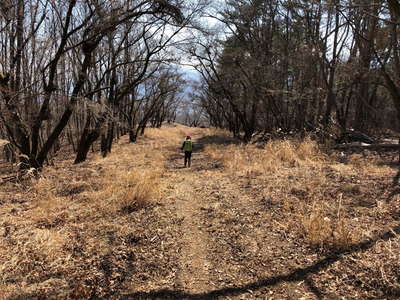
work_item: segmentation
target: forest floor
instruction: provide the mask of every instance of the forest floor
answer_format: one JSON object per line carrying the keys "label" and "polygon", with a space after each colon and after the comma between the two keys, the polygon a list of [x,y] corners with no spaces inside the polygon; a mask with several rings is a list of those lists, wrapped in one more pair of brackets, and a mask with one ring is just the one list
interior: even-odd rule
{"label": "forest floor", "polygon": [[[396,170],[388,156],[382,157],[373,153],[350,154],[345,157],[324,153],[311,139],[273,141],[265,145],[243,146],[223,132],[209,129],[191,128],[179,125],[172,125],[159,129],[151,129],[134,145],[122,137],[106,159],[95,154],[84,164],[72,165],[71,159],[57,161],[54,166],[46,168],[39,178],[17,183],[0,184],[0,299],[400,299],[400,188],[392,183]],[[195,149],[191,168],[183,168],[183,156],[179,149],[184,137],[192,134]]]}

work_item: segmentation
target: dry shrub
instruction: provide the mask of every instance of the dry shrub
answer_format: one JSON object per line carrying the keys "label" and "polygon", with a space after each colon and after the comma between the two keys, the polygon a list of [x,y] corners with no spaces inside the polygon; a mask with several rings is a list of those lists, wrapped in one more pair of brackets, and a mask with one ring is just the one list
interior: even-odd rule
{"label": "dry shrub", "polygon": [[303,182],[302,186],[307,188],[301,188],[292,187],[287,196],[281,198],[282,210],[285,220],[285,231],[288,233],[293,232],[297,236],[301,237],[306,245],[314,249],[325,251],[338,251],[348,249],[359,242],[366,233],[360,224],[354,222],[358,221],[346,213],[347,207],[343,207],[343,194],[338,195],[337,201],[332,201],[332,199],[321,200],[321,196],[326,185],[326,179],[322,173],[313,177],[306,175],[302,180],[308,180],[308,183]]}
{"label": "dry shrub", "polygon": [[147,166],[152,170],[157,172],[161,172],[163,171],[165,167],[166,159],[164,155],[159,151],[147,151],[149,152],[145,153],[144,158],[148,162]]}
{"label": "dry shrub", "polygon": [[[94,205],[98,205],[106,214],[120,211],[129,212],[148,206],[155,201],[160,198],[160,180],[164,170],[166,160],[162,153],[155,148],[159,143],[154,143],[154,147],[150,147],[148,142],[146,145],[132,145],[122,153],[115,153],[109,157],[107,169],[102,178],[102,184],[103,188],[100,191],[89,196],[92,200],[101,199],[98,203],[94,201]],[[120,165],[121,160],[127,162],[132,161],[141,168],[129,168],[128,170]],[[153,129],[152,132],[158,132],[160,129]]]}
{"label": "dry shrub", "polygon": [[329,165],[329,167],[332,171],[336,173],[341,174],[348,176],[354,176],[358,174],[358,172],[350,165],[339,163],[333,163]]}
{"label": "dry shrub", "polygon": [[355,153],[348,155],[347,159],[347,163],[352,166],[356,168],[362,169],[379,170],[378,172],[380,173],[383,171],[385,172],[389,169],[386,165],[388,161],[388,158],[384,158],[380,156],[376,155],[372,155],[370,151],[365,151],[361,153]]}
{"label": "dry shrub", "polygon": [[[160,185],[166,159],[160,150],[165,144],[161,132],[155,131],[155,135],[161,136],[156,140],[140,141],[130,145],[126,139],[115,145],[113,152],[105,158],[95,154],[84,164],[45,170],[37,180],[33,180],[27,191],[21,192],[16,199],[21,201],[9,202],[0,207],[1,213],[6,212],[0,224],[0,299],[45,297],[47,299],[88,299],[95,293],[100,298],[122,282],[109,278],[104,266],[109,263],[105,257],[112,257],[109,262],[114,272],[112,276],[121,276],[117,269],[121,268],[129,269],[131,249],[120,242],[126,240],[127,245],[137,236],[136,228],[126,221],[126,213],[148,206],[160,197]],[[179,128],[171,136],[166,130],[166,140],[178,135]]]}
{"label": "dry shrub", "polygon": [[[98,158],[94,160],[95,168],[101,175],[90,177],[92,180],[96,177],[98,181],[96,190],[88,190],[81,194],[86,200],[85,210],[80,209],[78,214],[82,217],[97,220],[106,217],[111,217],[122,212],[126,213],[130,213],[150,205],[160,198],[160,187],[161,177],[165,168],[166,159],[160,149],[165,146],[161,140],[156,141],[148,140],[144,142],[142,138],[141,140],[133,144],[129,143],[118,149],[105,158]],[[158,134],[159,129],[152,129],[151,132]]]}
{"label": "dry shrub", "polygon": [[271,162],[273,161],[279,164],[286,166],[293,167],[298,166],[299,159],[296,152],[296,147],[291,141],[287,140],[275,140],[277,141],[272,141],[266,144],[265,151],[263,157],[267,158]]}
{"label": "dry shrub", "polygon": [[32,233],[31,238],[32,247],[35,247],[42,257],[51,261],[57,260],[62,252],[65,245],[68,240],[67,236],[64,232],[57,230],[41,229],[37,229]]}
{"label": "dry shrub", "polygon": [[365,174],[373,175],[374,176],[384,176],[387,174],[393,173],[393,169],[391,167],[383,165],[378,165],[372,162],[373,163],[365,164],[362,170]]}
{"label": "dry shrub", "polygon": [[376,155],[372,155],[366,156],[362,154],[358,153],[354,153],[347,156],[346,160],[346,164],[340,163],[342,164],[331,164],[331,168],[336,170],[343,174],[350,175],[356,175],[360,173],[360,172],[366,174],[377,176],[384,176],[392,171],[391,167],[387,165],[387,160],[381,158]]}
{"label": "dry shrub", "polygon": [[[223,160],[224,154],[229,146],[224,148],[216,145],[214,144],[209,144],[211,145],[206,145],[204,148],[204,150],[211,158],[219,160]],[[224,151],[221,151],[222,150]]]}
{"label": "dry shrub", "polygon": [[[1,260],[0,269],[0,283],[8,287],[3,294],[15,297],[21,294],[21,300],[31,293],[39,295],[41,293],[45,294],[53,288],[58,290],[62,284],[52,285],[51,280],[46,277],[46,274],[55,274],[61,270],[66,262],[65,256],[65,248],[69,240],[68,234],[66,230],[61,229],[58,225],[65,223],[66,217],[65,211],[67,203],[54,195],[55,187],[55,183],[46,178],[40,178],[33,184],[29,194],[31,197],[27,211],[18,209],[15,209],[15,214],[7,216],[3,219],[10,229],[8,233],[3,235],[3,239],[0,245],[0,256]],[[20,282],[19,286],[13,286],[12,282]]]}
{"label": "dry shrub", "polygon": [[38,197],[51,198],[55,197],[54,196],[54,191],[55,189],[54,182],[44,177],[40,178],[39,178],[33,186],[35,192]]}
{"label": "dry shrub", "polygon": [[305,237],[309,244],[320,247],[324,245],[330,238],[332,229],[331,225],[331,221],[328,217],[324,217],[318,213],[314,213],[309,216],[304,218],[303,223]]}
{"label": "dry shrub", "polygon": [[[71,299],[68,296],[68,292],[64,291],[68,289],[68,284],[66,280],[62,279],[55,278],[51,278],[31,285],[25,283],[20,285],[7,285],[4,290],[0,284],[0,289],[2,293],[0,295],[0,299],[40,299]],[[82,297],[77,298],[72,299],[86,299]]]}
{"label": "dry shrub", "polygon": [[247,174],[254,171],[257,167],[258,161],[257,162],[259,152],[253,152],[256,148],[252,146],[235,145],[223,146],[212,144],[205,147],[205,151],[211,158],[222,161],[223,164],[227,169],[236,173],[242,173]]}

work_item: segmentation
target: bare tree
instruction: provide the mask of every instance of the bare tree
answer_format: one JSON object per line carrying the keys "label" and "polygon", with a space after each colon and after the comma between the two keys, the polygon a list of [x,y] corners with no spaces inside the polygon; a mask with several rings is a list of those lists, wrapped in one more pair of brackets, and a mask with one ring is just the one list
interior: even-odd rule
{"label": "bare tree", "polygon": [[[394,2],[389,5],[390,10],[380,1],[337,0],[332,1],[228,1],[224,9],[213,14],[214,18],[221,22],[228,33],[221,39],[209,42],[206,34],[196,47],[192,46],[189,51],[194,59],[192,63],[201,75],[204,91],[200,93],[203,105],[212,124],[227,128],[235,135],[240,135],[247,142],[255,132],[262,131],[268,132],[279,129],[285,132],[313,131],[322,132],[324,136],[341,135],[350,127],[367,132],[384,127],[395,129],[394,122],[387,122],[395,116],[395,124],[400,119],[393,114],[398,106],[398,59],[398,23],[396,19]],[[387,99],[393,98],[392,106]]]}
{"label": "bare tree", "polygon": [[[124,1],[77,1],[73,0],[51,1],[41,1],[31,5],[21,0],[2,1],[0,19],[0,40],[3,51],[0,57],[0,118],[4,133],[21,154],[20,159],[23,167],[41,168],[51,153],[57,151],[62,140],[66,138],[78,152],[77,162],[84,160],[91,145],[98,137],[102,136],[103,152],[110,152],[114,136],[119,136],[127,126],[121,126],[125,119],[123,112],[135,98],[134,94],[146,80],[150,79],[163,63],[170,61],[165,50],[177,42],[179,33],[202,8],[206,3],[202,1],[184,6],[182,1],[153,1],[145,0],[132,3]],[[85,110],[76,112],[77,106]],[[76,135],[80,135],[79,142]],[[187,17],[183,16],[185,10]]]}

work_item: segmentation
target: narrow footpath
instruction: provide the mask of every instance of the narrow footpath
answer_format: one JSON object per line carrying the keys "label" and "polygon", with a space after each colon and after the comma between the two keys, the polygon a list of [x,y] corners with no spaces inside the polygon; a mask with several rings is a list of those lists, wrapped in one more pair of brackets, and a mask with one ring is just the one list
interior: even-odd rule
{"label": "narrow footpath", "polygon": [[[204,220],[202,221],[201,210],[206,204],[207,199],[204,198],[198,185],[198,176],[196,168],[200,161],[204,159],[205,154],[197,150],[194,156],[193,166],[190,168],[183,168],[183,160],[181,155],[173,154],[167,164],[167,168],[172,174],[172,179],[175,184],[173,197],[174,201],[173,206],[178,218],[181,222],[182,235],[181,236],[181,259],[179,263],[180,268],[177,279],[178,286],[186,293],[191,294],[199,294],[206,293],[210,287],[209,271],[211,264],[208,260],[208,250],[210,244],[208,234],[203,226]],[[194,142],[196,148],[200,147],[194,136]]]}

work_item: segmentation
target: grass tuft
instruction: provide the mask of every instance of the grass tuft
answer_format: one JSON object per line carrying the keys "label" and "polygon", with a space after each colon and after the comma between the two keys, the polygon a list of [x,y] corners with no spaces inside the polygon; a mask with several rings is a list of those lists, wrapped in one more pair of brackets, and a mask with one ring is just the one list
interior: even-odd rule
{"label": "grass tuft", "polygon": [[107,188],[102,196],[110,201],[110,206],[113,207],[113,211],[122,211],[128,213],[132,212],[150,205],[160,198],[160,174],[157,172],[148,171],[142,172],[131,171],[124,176],[119,181],[112,184]]}

